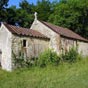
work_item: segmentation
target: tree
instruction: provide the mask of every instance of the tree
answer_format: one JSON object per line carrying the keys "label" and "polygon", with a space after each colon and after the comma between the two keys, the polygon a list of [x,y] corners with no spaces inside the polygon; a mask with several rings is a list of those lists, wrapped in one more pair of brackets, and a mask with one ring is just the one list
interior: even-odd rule
{"label": "tree", "polygon": [[37,3],[35,10],[37,13],[38,11],[38,19],[45,21],[48,21],[48,18],[52,12],[51,5],[51,4],[49,0],[40,0],[42,1],[38,0]]}
{"label": "tree", "polygon": [[10,0],[0,0],[0,21],[6,21],[7,14],[6,12],[6,8],[8,5],[8,1]]}
{"label": "tree", "polygon": [[8,7],[8,4],[7,4],[9,0],[0,0],[0,10],[4,9],[7,5]]}
{"label": "tree", "polygon": [[26,0],[21,0],[23,1],[19,3],[20,8],[18,8],[16,14],[17,12],[17,22],[20,26],[25,27],[30,27],[31,23],[32,25],[33,19],[33,11],[32,11],[34,7],[34,5],[32,4],[28,4],[30,3]]}
{"label": "tree", "polygon": [[21,0],[23,1],[19,3],[19,5],[21,8],[21,9],[25,10],[29,13],[32,13],[32,8],[35,6],[32,4],[28,4],[30,3],[26,0]]}
{"label": "tree", "polygon": [[82,1],[78,0],[62,0],[58,3],[57,3],[54,9],[54,13],[50,15],[49,20],[51,22],[57,25],[64,27],[66,27],[83,36],[84,37],[88,38],[88,0],[80,0]]}
{"label": "tree", "polygon": [[16,6],[12,6],[6,9],[7,13],[7,17],[6,22],[10,24],[15,25],[17,20],[17,11]]}
{"label": "tree", "polygon": [[21,8],[16,8],[16,6],[12,6],[7,8],[6,9],[7,3],[8,0],[0,0],[3,2],[0,3],[1,7],[0,14],[0,21],[4,21],[10,24],[14,25],[18,24],[19,26],[26,27],[30,27],[31,23],[32,25],[33,19],[33,11],[31,11],[35,9],[33,9],[34,7],[34,5],[32,4],[28,4],[30,3],[26,0],[21,0],[23,1],[19,3],[19,7]]}
{"label": "tree", "polygon": [[27,13],[26,10],[20,9],[18,9],[17,12],[17,22],[20,26],[25,27],[30,27],[30,26],[32,23],[33,19],[32,15]]}

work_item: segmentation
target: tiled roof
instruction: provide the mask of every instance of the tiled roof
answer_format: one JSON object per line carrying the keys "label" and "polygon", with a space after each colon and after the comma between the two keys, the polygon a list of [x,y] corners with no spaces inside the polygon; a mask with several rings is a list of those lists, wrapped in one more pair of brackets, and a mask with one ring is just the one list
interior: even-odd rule
{"label": "tiled roof", "polygon": [[16,26],[10,25],[6,23],[3,23],[5,26],[11,33],[24,36],[28,36],[40,38],[44,38],[48,39],[48,38],[39,32],[37,32],[37,31],[26,28]]}
{"label": "tiled roof", "polygon": [[51,29],[55,32],[61,35],[62,36],[73,39],[78,40],[79,40],[83,41],[88,42],[88,40],[84,38],[70,30],[66,28],[60,27],[47,22],[41,21],[39,22],[41,22],[45,25]]}

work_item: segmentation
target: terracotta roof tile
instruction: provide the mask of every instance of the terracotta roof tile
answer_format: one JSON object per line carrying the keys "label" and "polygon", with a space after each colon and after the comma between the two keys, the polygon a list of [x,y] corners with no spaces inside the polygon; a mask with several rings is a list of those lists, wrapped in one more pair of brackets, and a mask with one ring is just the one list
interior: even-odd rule
{"label": "terracotta roof tile", "polygon": [[5,26],[11,33],[19,35],[26,36],[36,37],[50,39],[48,38],[39,32],[38,32],[34,30],[28,29],[30,28],[25,28],[16,26],[10,25],[6,23],[3,23]]}
{"label": "terracotta roof tile", "polygon": [[83,41],[88,42],[88,40],[84,38],[72,31],[66,28],[60,27],[47,22],[41,21],[39,22],[41,22],[48,27],[54,31],[62,36],[69,38]]}

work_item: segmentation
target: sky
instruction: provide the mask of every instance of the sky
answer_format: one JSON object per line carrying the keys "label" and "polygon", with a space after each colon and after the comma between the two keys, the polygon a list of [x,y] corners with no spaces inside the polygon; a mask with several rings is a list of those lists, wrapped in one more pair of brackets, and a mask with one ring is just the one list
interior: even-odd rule
{"label": "sky", "polygon": [[[8,2],[9,7],[13,5],[16,5],[16,7],[19,7],[19,2],[23,1],[21,0],[9,0],[9,4]],[[37,0],[26,0],[30,3],[32,3],[36,4]],[[50,0],[51,2],[56,0]]]}

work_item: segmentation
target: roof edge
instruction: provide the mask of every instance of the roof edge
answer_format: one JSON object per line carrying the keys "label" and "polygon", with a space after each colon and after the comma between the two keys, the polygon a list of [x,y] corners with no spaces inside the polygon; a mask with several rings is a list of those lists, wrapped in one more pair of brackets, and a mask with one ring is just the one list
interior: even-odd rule
{"label": "roof edge", "polygon": [[[2,23],[8,30],[9,31],[13,34],[20,36],[23,36],[30,37],[28,36],[37,38],[48,39],[48,40],[51,39],[47,37],[41,33],[35,30],[29,28],[19,27],[5,23]],[[19,33],[15,30],[12,30],[12,27],[23,29],[28,31],[30,34],[27,34],[23,33],[25,34]],[[34,30],[35,33],[34,34],[32,33],[32,35],[30,30],[32,30],[33,33]],[[35,34],[36,32],[37,34],[38,32],[39,36]],[[10,26],[11,26],[11,27],[10,28]]]}
{"label": "roof edge", "polygon": [[[64,36],[65,37],[72,39],[81,41],[86,42],[88,42],[88,40],[85,38],[74,32],[76,34],[83,38],[84,39],[78,39],[70,37]],[[53,28],[44,23],[44,21],[37,20],[39,21],[43,24],[47,26],[47,27],[51,29],[58,34],[59,34],[62,36],[64,35],[61,35],[61,34],[56,32]],[[73,31],[67,28],[62,27],[62,28],[67,29],[73,32]],[[53,25],[55,24],[49,23]],[[56,24],[55,26],[57,26]],[[59,27],[59,26],[58,25],[58,27]]]}

